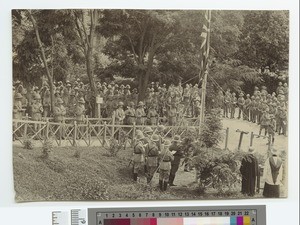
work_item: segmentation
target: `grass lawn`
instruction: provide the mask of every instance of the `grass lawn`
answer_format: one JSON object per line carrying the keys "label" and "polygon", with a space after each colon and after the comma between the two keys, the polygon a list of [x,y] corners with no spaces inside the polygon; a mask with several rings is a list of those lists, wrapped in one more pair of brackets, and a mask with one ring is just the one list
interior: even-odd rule
{"label": "grass lawn", "polygon": [[[170,188],[166,192],[162,192],[157,188],[158,177],[156,173],[150,186],[144,183],[133,183],[131,176],[132,167],[128,166],[131,153],[131,149],[127,149],[120,152],[117,157],[109,157],[105,149],[100,147],[67,147],[55,148],[50,155],[49,159],[41,158],[42,152],[41,148],[36,148],[29,150],[18,147],[14,147],[13,153],[14,173],[14,180],[17,202],[28,201],[90,201],[94,200],[98,201],[105,200],[164,200],[213,199],[244,198],[239,192],[239,187],[228,194],[223,194],[219,195],[214,189],[207,190],[207,193],[200,195],[197,191],[197,184],[193,183],[195,175],[193,171],[188,173],[184,172],[182,167],[178,170],[175,182],[179,186]],[[261,197],[261,193],[259,195],[255,197]]]}

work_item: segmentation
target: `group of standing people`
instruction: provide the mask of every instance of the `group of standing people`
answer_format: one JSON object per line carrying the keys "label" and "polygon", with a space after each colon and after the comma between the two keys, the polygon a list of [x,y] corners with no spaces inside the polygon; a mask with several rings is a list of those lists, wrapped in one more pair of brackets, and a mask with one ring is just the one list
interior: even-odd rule
{"label": "group of standing people", "polygon": [[[266,160],[263,167],[263,174],[262,178],[264,183],[263,192],[263,196],[267,198],[280,198],[280,188],[284,183],[284,160],[280,156],[279,150],[272,148],[269,156]],[[242,194],[249,196],[253,196],[260,191],[260,177],[261,169],[258,164],[258,161],[255,155],[255,150],[253,147],[249,147],[248,153],[242,158],[240,170],[242,177],[242,186],[241,190]]]}
{"label": "group of standing people", "polygon": [[[164,126],[160,125],[157,130],[157,132],[153,132],[153,131],[150,127],[146,127],[143,132],[139,130],[136,133],[135,143],[133,149],[133,153],[131,161],[133,165],[133,180],[137,181],[146,176],[147,183],[151,182],[156,172],[160,173],[159,174],[159,184],[160,190],[165,191],[167,190],[168,186],[175,186],[174,181],[181,162],[183,158],[190,158],[190,146],[183,146],[179,135],[175,135],[171,140],[163,138]],[[189,164],[190,164],[189,160],[185,160],[185,171],[189,171],[190,167]]]}

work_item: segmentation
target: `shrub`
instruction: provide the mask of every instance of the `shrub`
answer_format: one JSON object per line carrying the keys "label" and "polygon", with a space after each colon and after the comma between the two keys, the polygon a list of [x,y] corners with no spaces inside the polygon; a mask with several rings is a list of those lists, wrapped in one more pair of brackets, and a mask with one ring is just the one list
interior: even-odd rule
{"label": "shrub", "polygon": [[123,150],[125,147],[125,142],[122,143],[115,139],[111,139],[110,144],[108,148],[106,148],[107,154],[104,154],[110,157],[116,157],[119,151]]}
{"label": "shrub", "polygon": [[31,139],[27,139],[25,140],[24,140],[23,144],[23,148],[26,149],[30,150],[33,149],[34,145]]}
{"label": "shrub", "polygon": [[224,193],[229,190],[237,186],[240,182],[239,165],[239,161],[236,157],[234,153],[229,153],[224,151],[220,149],[208,148],[197,149],[198,155],[193,158],[193,163],[198,172],[197,176],[199,181],[199,192],[204,193],[209,186],[215,189],[220,193]]}
{"label": "shrub", "polygon": [[45,140],[42,147],[42,157],[44,158],[48,158],[49,156],[49,155],[53,149],[53,142],[49,140]]}
{"label": "shrub", "polygon": [[221,132],[223,128],[222,124],[221,117],[220,109],[213,109],[208,113],[206,114],[204,123],[202,126],[202,128],[200,136],[201,141],[209,148],[217,146],[218,144],[222,139],[222,134]]}

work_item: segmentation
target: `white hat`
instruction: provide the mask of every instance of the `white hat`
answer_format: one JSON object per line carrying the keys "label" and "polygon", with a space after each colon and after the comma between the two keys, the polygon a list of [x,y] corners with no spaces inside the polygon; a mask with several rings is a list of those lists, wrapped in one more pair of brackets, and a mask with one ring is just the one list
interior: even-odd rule
{"label": "white hat", "polygon": [[274,148],[273,149],[272,147],[271,152],[273,155],[278,155],[278,150]]}
{"label": "white hat", "polygon": [[254,147],[250,146],[249,145],[248,152],[250,153],[254,153],[255,151]]}

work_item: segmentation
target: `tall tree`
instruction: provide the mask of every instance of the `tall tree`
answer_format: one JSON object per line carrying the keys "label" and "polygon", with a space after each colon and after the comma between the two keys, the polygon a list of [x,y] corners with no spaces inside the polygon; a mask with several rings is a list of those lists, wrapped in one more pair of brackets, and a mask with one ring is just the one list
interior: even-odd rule
{"label": "tall tree", "polygon": [[132,71],[136,71],[136,79],[138,80],[139,100],[144,100],[145,96],[145,92],[149,82],[150,77],[153,71],[153,67],[155,63],[155,57],[162,48],[168,43],[176,39],[176,32],[179,28],[178,16],[181,14],[177,11],[157,11],[153,10],[149,11],[143,10],[104,10],[103,15],[101,19],[99,31],[106,37],[109,38],[106,52],[110,57],[114,59],[116,64],[123,65],[125,64],[133,66]]}
{"label": "tall tree", "polygon": [[91,90],[94,94],[95,97],[97,93],[94,76],[93,69],[94,71],[94,57],[93,57],[95,46],[96,40],[96,36],[95,32],[96,28],[99,18],[99,10],[95,9],[89,9],[87,10],[72,10],[75,25],[75,29],[77,33],[77,36],[79,40],[79,46],[80,46],[85,58],[86,70]]}
{"label": "tall tree", "polygon": [[288,11],[248,11],[245,15],[244,21],[245,20],[241,35],[240,50],[240,58],[243,63],[251,67],[264,69],[267,65],[272,72],[277,69],[282,70],[287,69],[288,65],[289,41],[289,16]]}

